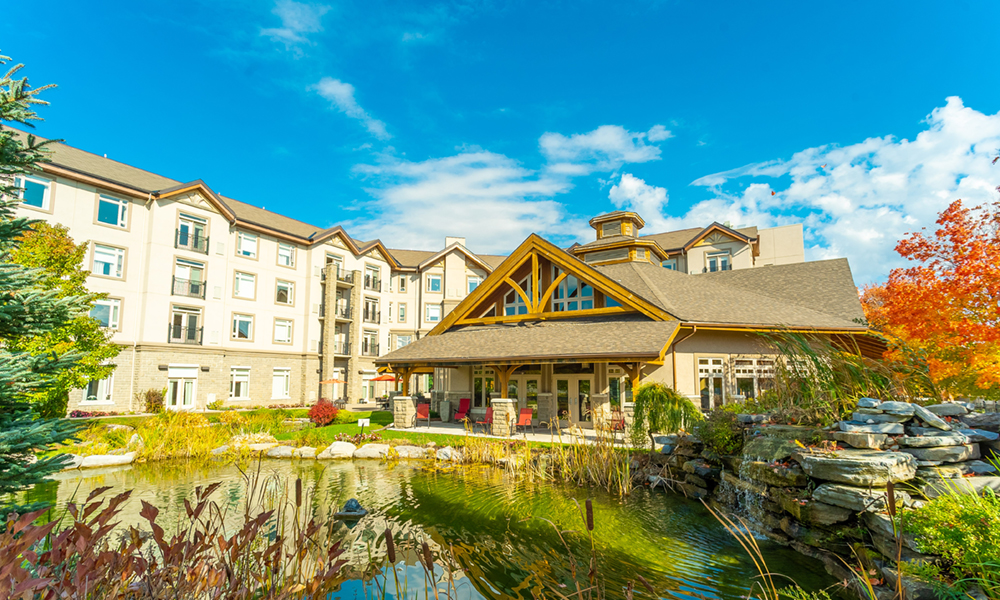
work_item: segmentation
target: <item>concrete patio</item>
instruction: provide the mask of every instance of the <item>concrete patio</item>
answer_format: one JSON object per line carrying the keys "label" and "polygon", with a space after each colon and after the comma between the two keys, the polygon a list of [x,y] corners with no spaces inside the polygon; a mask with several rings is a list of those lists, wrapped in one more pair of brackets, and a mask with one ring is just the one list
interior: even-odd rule
{"label": "concrete patio", "polygon": [[[482,426],[476,426],[473,434],[462,424],[451,422],[431,421],[429,426],[424,422],[415,427],[407,428],[396,428],[392,425],[387,426],[387,430],[418,433],[424,434],[462,436],[468,435],[478,438],[504,440],[525,440],[531,442],[561,443],[565,444],[596,443],[598,439],[599,433],[591,429],[569,428],[560,429],[558,433],[543,427],[535,427],[535,431],[519,432],[510,436],[501,436],[484,433]],[[615,445],[625,447],[624,436],[619,432],[615,438]]]}

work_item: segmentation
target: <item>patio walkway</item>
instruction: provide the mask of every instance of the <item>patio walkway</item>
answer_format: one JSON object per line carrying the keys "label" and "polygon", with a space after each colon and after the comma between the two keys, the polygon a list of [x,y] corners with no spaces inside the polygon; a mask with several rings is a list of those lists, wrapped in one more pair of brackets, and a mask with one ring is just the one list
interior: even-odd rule
{"label": "patio walkway", "polygon": [[[484,434],[481,427],[475,427],[475,434],[470,434],[464,425],[457,423],[446,423],[438,421],[431,421],[430,426],[423,424],[413,428],[397,429],[390,425],[385,430],[426,434],[461,436],[469,435],[479,438],[506,440],[526,440],[532,442],[545,442],[569,444],[590,443],[596,443],[598,432],[588,429],[574,429],[571,433],[570,429],[561,429],[559,436],[543,427],[536,427],[534,432],[518,433],[509,437],[497,436]],[[623,436],[620,432],[616,437],[616,446],[625,446]]]}

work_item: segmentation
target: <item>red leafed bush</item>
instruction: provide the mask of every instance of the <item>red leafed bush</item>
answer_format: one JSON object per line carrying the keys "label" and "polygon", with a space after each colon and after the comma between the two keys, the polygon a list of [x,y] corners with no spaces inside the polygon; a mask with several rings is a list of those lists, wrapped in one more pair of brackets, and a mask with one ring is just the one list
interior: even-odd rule
{"label": "red leafed bush", "polygon": [[326,399],[321,399],[311,407],[308,414],[311,421],[317,425],[317,427],[322,427],[330,424],[335,420],[339,411],[333,403]]}

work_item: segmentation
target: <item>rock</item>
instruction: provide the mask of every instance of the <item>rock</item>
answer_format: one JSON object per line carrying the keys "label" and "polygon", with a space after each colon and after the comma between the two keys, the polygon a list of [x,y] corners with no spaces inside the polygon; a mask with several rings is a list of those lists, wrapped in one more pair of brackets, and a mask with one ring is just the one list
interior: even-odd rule
{"label": "rock", "polygon": [[772,496],[783,509],[799,521],[821,525],[829,525],[847,520],[853,515],[852,511],[844,508],[827,504],[808,497],[803,497],[795,493],[790,493],[784,490],[772,490]]}
{"label": "rock", "polygon": [[972,413],[958,417],[968,428],[983,429],[996,432],[1000,427],[1000,413],[995,412],[991,413]]}
{"label": "rock", "polygon": [[900,451],[914,456],[919,461],[951,462],[952,463],[976,459],[980,458],[980,451],[978,443],[965,445],[940,447],[914,448],[904,448]]}
{"label": "rock", "polygon": [[[882,488],[862,488],[840,484],[824,483],[814,490],[812,496],[815,500],[831,505],[848,509],[854,512],[877,511],[885,510],[887,506],[886,498],[886,490]],[[906,492],[896,489],[895,494],[897,502],[902,501],[904,504],[909,501],[909,496]]]}
{"label": "rock", "polygon": [[907,435],[914,436],[948,436],[958,434],[954,431],[943,431],[936,428],[924,427],[912,424],[910,424],[905,427]]}
{"label": "rock", "polygon": [[372,459],[377,459],[387,457],[389,450],[389,446],[385,444],[370,443],[358,448],[354,452],[353,457],[359,459],[363,459],[367,458]]}
{"label": "rock", "polygon": [[990,489],[996,494],[1000,494],[1000,477],[991,476],[983,477],[965,477],[948,480],[931,480],[925,483],[920,489],[921,493],[928,498],[932,499],[942,495],[953,493],[964,493],[981,495],[986,489]]}
{"label": "rock", "polygon": [[779,438],[767,437],[756,437],[747,440],[744,445],[743,454],[745,457],[762,460],[767,462],[786,459],[799,449],[799,446],[792,441]]}
{"label": "rock", "polygon": [[663,478],[656,475],[651,475],[647,477],[647,480],[651,489],[654,489],[658,487],[669,488],[669,484],[666,479]]}
{"label": "rock", "polygon": [[684,482],[695,486],[701,488],[707,489],[712,486],[704,479],[694,474],[689,473],[685,475]]}
{"label": "rock", "polygon": [[842,552],[846,554],[850,552],[850,545],[841,537],[833,533],[814,528],[808,527],[786,515],[779,523],[780,529],[793,539],[809,546]]}
{"label": "rock", "polygon": [[932,586],[928,583],[911,576],[905,575],[899,575],[897,571],[889,566],[885,566],[880,570],[888,585],[895,587],[897,580],[903,589],[898,591],[899,595],[907,600],[938,600],[938,595]]}
{"label": "rock", "polygon": [[869,415],[883,414],[883,410],[876,408],[867,408],[859,407],[854,411],[856,415],[857,413]]}
{"label": "rock", "polygon": [[898,437],[896,441],[900,446],[918,448],[944,447],[965,445],[970,442],[969,438],[959,433],[954,435],[913,436]]}
{"label": "rock", "polygon": [[881,449],[888,439],[888,435],[884,434],[879,434],[855,432],[846,432],[838,431],[829,434],[831,439],[842,442],[854,448],[865,449]]}
{"label": "rock", "polygon": [[[876,512],[866,512],[862,514],[861,520],[868,528],[881,535],[891,538],[895,538],[895,534],[891,518],[887,514]],[[913,551],[921,552],[915,541],[914,535],[904,534],[902,536],[903,545]]]}
{"label": "rock", "polygon": [[818,428],[806,426],[784,425],[761,425],[753,427],[752,432],[754,436],[760,436],[784,439],[785,440],[798,440],[807,444],[823,438],[823,431]]}
{"label": "rock", "polygon": [[679,437],[676,446],[675,453],[692,458],[698,457],[704,446],[702,442],[693,436],[689,436]]}
{"label": "rock", "polygon": [[987,442],[993,442],[1000,439],[1000,434],[978,429],[960,429],[959,433],[966,436],[969,440],[970,443]]}
{"label": "rock", "polygon": [[653,436],[653,442],[658,445],[669,445],[676,446],[679,438],[678,434],[669,434],[667,435],[659,435]]}
{"label": "rock", "polygon": [[460,461],[462,457],[461,451],[449,446],[436,450],[436,456],[437,460],[448,461]]}
{"label": "rock", "polygon": [[65,455],[71,459],[62,469],[63,471],[70,470],[74,470],[80,468],[84,461],[84,457],[78,455],[72,454]]}
{"label": "rock", "polygon": [[288,458],[292,458],[295,448],[288,446],[278,446],[270,448],[266,453],[267,458],[277,458],[281,459]]}
{"label": "rock", "polygon": [[870,414],[854,412],[852,416],[852,420],[857,422],[872,423],[902,423],[910,420],[910,416],[887,413]]}
{"label": "rock", "polygon": [[399,458],[404,459],[425,459],[429,458],[427,449],[425,448],[409,445],[402,445],[398,446],[395,446],[394,449]]}
{"label": "rock", "polygon": [[229,445],[224,445],[214,449],[210,453],[211,456],[219,456],[224,454],[229,451]]}
{"label": "rock", "polygon": [[869,424],[861,422],[849,421],[842,421],[838,424],[841,431],[850,432],[880,434],[898,435],[904,433],[904,427],[902,423],[881,423]]}
{"label": "rock", "polygon": [[858,486],[883,486],[890,481],[905,481],[913,478],[917,467],[915,458],[909,454],[866,450],[845,450],[828,454],[799,452],[792,457],[802,465],[803,470],[812,478]]}
{"label": "rock", "polygon": [[768,493],[768,488],[763,484],[749,480],[740,478],[727,471],[721,473],[721,480],[725,483],[737,490],[766,497]]}
{"label": "rock", "polygon": [[673,453],[676,447],[672,445],[664,445],[659,448],[659,451],[661,454],[668,455]]}
{"label": "rock", "polygon": [[141,436],[137,432],[131,436],[131,437],[126,446],[126,448],[138,450],[144,448],[144,442]]}
{"label": "rock", "polygon": [[744,461],[740,472],[743,477],[773,486],[790,487],[805,487],[808,483],[808,477],[798,465],[787,467],[776,464],[760,461]]}
{"label": "rock", "polygon": [[940,417],[965,415],[969,412],[965,407],[957,403],[943,403],[941,404],[931,405],[924,407],[930,412]]}
{"label": "rock", "polygon": [[307,459],[316,459],[316,448],[310,447],[302,447],[296,449],[293,453],[294,458]]}
{"label": "rock", "polygon": [[[896,560],[898,550],[896,540],[878,533],[870,532],[872,541],[875,548],[884,556],[894,561]],[[901,559],[906,562],[917,563],[930,563],[934,562],[934,557],[911,550],[904,545],[901,549]]]}
{"label": "rock", "polygon": [[912,416],[915,411],[915,405],[911,403],[905,402],[891,401],[893,402],[885,402],[880,404],[879,407],[883,412],[900,415]]}
{"label": "rock", "polygon": [[759,414],[738,414],[737,419],[740,423],[749,424],[767,423],[770,419],[769,415]]}
{"label": "rock", "polygon": [[707,462],[701,459],[695,459],[684,462],[682,468],[684,472],[693,474],[706,479],[718,479],[721,471],[718,467],[713,466]]}
{"label": "rock", "polygon": [[950,425],[933,413],[924,407],[916,404],[914,404],[914,415],[932,427],[945,431],[949,431],[952,429]]}
{"label": "rock", "polygon": [[996,472],[996,468],[989,463],[977,460],[930,467],[918,467],[916,477],[923,479],[951,479],[972,476],[976,476],[989,475]]}
{"label": "rock", "polygon": [[136,452],[130,452],[122,455],[94,455],[84,457],[79,466],[82,469],[126,465],[131,464],[134,460]]}
{"label": "rock", "polygon": [[129,425],[109,423],[104,425],[105,429],[110,432],[119,431],[132,431],[135,429]]}
{"label": "rock", "polygon": [[858,400],[858,408],[874,409],[879,408],[881,403],[879,400],[865,397]]}
{"label": "rock", "polygon": [[699,500],[707,497],[709,493],[708,490],[691,484],[682,482],[676,485],[678,486],[688,498]]}
{"label": "rock", "polygon": [[343,459],[349,459],[354,457],[357,446],[349,442],[339,441],[335,441],[315,457],[320,460]]}
{"label": "rock", "polygon": [[244,446],[248,449],[253,452],[258,453],[265,452],[278,445],[275,443],[254,443]]}

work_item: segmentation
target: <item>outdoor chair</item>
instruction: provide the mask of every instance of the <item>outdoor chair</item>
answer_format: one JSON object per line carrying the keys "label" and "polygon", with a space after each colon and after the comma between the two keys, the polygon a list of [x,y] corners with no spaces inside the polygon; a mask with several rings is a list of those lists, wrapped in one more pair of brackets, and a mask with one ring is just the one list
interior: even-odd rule
{"label": "outdoor chair", "polygon": [[454,422],[463,422],[468,420],[468,412],[470,408],[471,399],[467,398],[462,398],[459,405],[458,409],[454,416]]}
{"label": "outdoor chair", "polygon": [[415,426],[418,425],[420,420],[426,420],[428,428],[430,427],[430,404],[425,403],[423,404],[418,404],[416,408],[416,413],[414,418],[415,422]]}
{"label": "outdoor chair", "polygon": [[487,426],[492,427],[493,423],[493,407],[487,407],[486,412],[484,419],[474,424],[482,426],[483,431],[484,435],[487,431]]}
{"label": "outdoor chair", "polygon": [[533,434],[534,432],[534,426],[532,422],[533,410],[530,408],[524,408],[519,410],[519,417],[515,425],[515,432],[519,430],[523,432],[525,429],[530,428]]}

